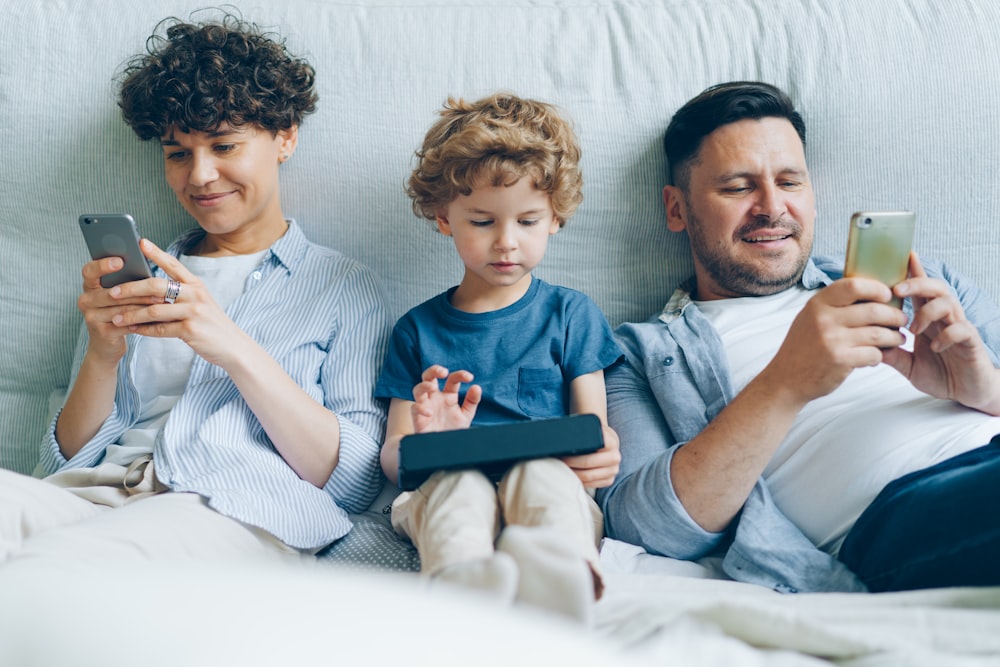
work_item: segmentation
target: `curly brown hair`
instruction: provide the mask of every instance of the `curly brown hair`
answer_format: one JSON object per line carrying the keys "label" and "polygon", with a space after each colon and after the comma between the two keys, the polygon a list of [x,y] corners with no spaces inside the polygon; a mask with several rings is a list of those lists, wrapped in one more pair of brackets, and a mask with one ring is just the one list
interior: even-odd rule
{"label": "curly brown hair", "polygon": [[470,103],[449,97],[440,113],[441,117],[428,131],[421,148],[416,153],[418,164],[409,178],[407,189],[415,214],[433,221],[443,208],[460,195],[469,195],[476,186],[511,186],[524,177],[531,178],[535,187],[549,195],[555,215],[562,227],[582,201],[582,175],[579,167],[580,151],[573,129],[552,105],[506,93],[498,93]]}
{"label": "curly brown hair", "polygon": [[236,127],[253,125],[275,133],[299,125],[304,116],[315,111],[318,96],[314,89],[316,71],[305,61],[289,54],[282,39],[228,13],[219,19],[202,23],[188,23],[172,17],[162,21],[147,40],[145,53],[137,55],[127,62],[120,76],[119,106],[127,123],[142,140],[165,137],[169,130],[212,132],[224,124]]}

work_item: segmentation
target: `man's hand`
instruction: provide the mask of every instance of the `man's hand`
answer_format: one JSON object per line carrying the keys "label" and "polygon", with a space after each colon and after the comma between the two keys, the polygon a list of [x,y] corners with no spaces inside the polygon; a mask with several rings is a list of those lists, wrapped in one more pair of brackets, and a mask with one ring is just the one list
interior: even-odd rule
{"label": "man's hand", "polygon": [[[469,386],[463,403],[459,405],[459,391],[461,384],[470,382],[474,379],[472,373],[462,370],[451,373],[441,365],[432,365],[423,372],[421,382],[413,388],[414,401],[411,410],[414,432],[419,433],[466,428],[470,426],[474,417],[483,392],[478,384]],[[447,378],[443,389],[439,389],[439,379]]]}
{"label": "man's hand", "polygon": [[906,338],[897,330],[906,324],[906,315],[899,309],[888,305],[892,291],[877,280],[852,278],[837,280],[814,295],[796,317],[775,357],[701,432],[677,450],[671,462],[671,478],[675,492],[693,520],[708,532],[723,532],[736,516],[805,404],[836,390],[855,368],[880,364],[884,349],[900,346]]}
{"label": "man's hand", "polygon": [[965,316],[964,310],[946,282],[927,277],[915,253],[910,256],[910,278],[897,285],[894,290],[898,296],[911,298],[915,315],[909,329],[914,336],[913,352],[898,348],[883,351],[883,360],[905,376],[918,389],[934,397],[953,400],[971,408],[995,415],[1000,414],[1000,371],[993,366],[990,356],[976,328]]}
{"label": "man's hand", "polygon": [[897,330],[906,324],[906,317],[900,310],[887,304],[892,295],[888,287],[874,280],[862,278],[845,278],[837,281],[819,291],[806,305],[795,319],[779,351],[761,374],[789,391],[791,399],[801,407],[810,401],[828,394],[838,387],[855,368],[878,365],[883,359],[883,350],[899,347],[906,338]]}

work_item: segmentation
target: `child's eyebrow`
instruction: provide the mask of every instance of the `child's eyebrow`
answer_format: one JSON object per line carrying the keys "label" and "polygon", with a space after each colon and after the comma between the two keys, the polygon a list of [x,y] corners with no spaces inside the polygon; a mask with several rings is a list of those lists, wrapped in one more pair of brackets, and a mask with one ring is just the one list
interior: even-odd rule
{"label": "child's eyebrow", "polygon": [[[538,209],[534,209],[518,213],[516,217],[521,218],[529,216],[537,216],[544,215],[547,210],[540,208]],[[467,213],[473,215],[482,215],[491,217],[495,217],[495,213],[492,211],[480,209],[467,209]]]}

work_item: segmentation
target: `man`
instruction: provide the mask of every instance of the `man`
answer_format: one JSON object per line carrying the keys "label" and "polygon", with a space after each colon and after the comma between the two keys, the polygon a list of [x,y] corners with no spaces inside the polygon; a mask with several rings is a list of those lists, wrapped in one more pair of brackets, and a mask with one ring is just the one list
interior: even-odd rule
{"label": "man", "polygon": [[[924,267],[911,255],[910,277],[892,289],[870,279],[841,277],[842,262],[810,259],[815,215],[814,197],[804,154],[805,126],[786,94],[767,84],[738,82],[711,87],[682,107],[670,122],[664,141],[673,182],[663,190],[669,230],[689,234],[695,277],[675,292],[662,312],[644,323],[623,325],[616,331],[627,358],[607,375],[609,423],[621,437],[622,469],[613,486],[598,492],[610,536],[641,545],[650,552],[687,560],[723,552],[722,567],[729,576],[785,591],[892,590],[947,585],[1000,583],[1000,440],[984,446],[1000,428],[1000,373],[995,366],[1000,345],[1000,311],[982,293],[940,265]],[[903,311],[888,305],[893,293],[906,299]]]}

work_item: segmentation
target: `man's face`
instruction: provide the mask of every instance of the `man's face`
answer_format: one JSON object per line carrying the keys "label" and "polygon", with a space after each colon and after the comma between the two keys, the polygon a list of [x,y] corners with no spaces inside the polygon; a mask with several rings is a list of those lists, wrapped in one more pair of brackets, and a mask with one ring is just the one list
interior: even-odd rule
{"label": "man's face", "polygon": [[691,162],[687,187],[666,186],[664,193],[669,228],[673,231],[687,230],[692,250],[697,284],[696,298],[702,300],[774,294],[796,284],[801,276],[811,251],[815,216],[815,201],[805,160],[803,145],[794,128],[787,119],[767,117],[759,120],[749,119],[721,126],[705,138],[695,159]]}

